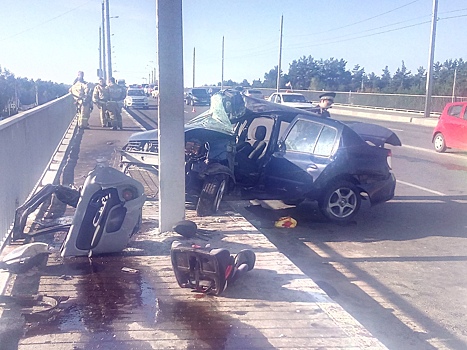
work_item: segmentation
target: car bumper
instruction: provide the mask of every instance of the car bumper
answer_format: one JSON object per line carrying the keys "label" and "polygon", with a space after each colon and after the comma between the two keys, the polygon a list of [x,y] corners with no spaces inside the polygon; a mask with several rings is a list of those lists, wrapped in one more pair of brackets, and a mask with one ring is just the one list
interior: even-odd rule
{"label": "car bumper", "polygon": [[146,102],[130,102],[132,103],[127,103],[127,106],[130,107],[139,108],[143,108],[148,107],[148,103]]}
{"label": "car bumper", "polygon": [[371,205],[375,205],[389,200],[393,198],[395,193],[396,181],[395,175],[391,173],[391,175],[388,179],[376,182],[369,184],[360,185],[359,187],[368,194],[368,198],[370,201]]}

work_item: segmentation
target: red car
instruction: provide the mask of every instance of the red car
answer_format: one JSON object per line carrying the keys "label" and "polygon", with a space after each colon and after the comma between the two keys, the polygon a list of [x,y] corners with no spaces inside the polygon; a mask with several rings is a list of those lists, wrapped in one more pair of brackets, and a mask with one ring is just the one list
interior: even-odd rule
{"label": "red car", "polygon": [[432,141],[437,152],[444,152],[449,148],[453,148],[467,150],[467,102],[453,102],[446,105],[433,132]]}

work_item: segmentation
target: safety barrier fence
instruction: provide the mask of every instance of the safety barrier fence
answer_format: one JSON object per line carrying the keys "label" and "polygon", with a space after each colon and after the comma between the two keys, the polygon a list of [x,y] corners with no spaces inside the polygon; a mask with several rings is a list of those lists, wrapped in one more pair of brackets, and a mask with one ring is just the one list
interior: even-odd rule
{"label": "safety barrier fence", "polygon": [[16,208],[25,202],[39,185],[39,180],[43,178],[48,168],[53,165],[53,157],[61,143],[63,138],[75,116],[75,106],[71,95],[67,95],[11,117],[0,121],[0,248],[4,244],[13,222]]}
{"label": "safety barrier fence", "polygon": [[[385,109],[390,109],[399,111],[424,112],[425,108],[426,97],[423,95],[388,94],[387,94],[352,92],[337,92],[336,94],[335,103],[352,106],[373,107]],[[457,101],[467,101],[467,97],[435,96],[431,96],[431,113],[441,113],[446,103]],[[309,101],[318,102],[320,96],[324,91],[300,90],[293,90],[293,92],[297,92],[303,94]],[[273,89],[258,89],[262,91],[265,96],[268,96],[277,90]],[[287,90],[279,90],[283,92]]]}

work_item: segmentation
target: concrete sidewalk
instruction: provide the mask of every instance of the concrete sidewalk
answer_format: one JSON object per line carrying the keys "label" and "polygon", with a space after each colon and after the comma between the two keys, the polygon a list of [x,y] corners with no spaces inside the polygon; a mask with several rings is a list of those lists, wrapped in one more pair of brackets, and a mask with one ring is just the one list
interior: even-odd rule
{"label": "concrete sidewalk", "polygon": [[[321,290],[314,281],[304,274],[260,232],[233,209],[234,205],[224,202],[217,216],[197,218],[193,209],[187,206],[186,217],[196,222],[198,227],[211,231],[208,241],[197,239],[188,240],[173,232],[158,233],[158,200],[152,197],[144,205],[142,228],[121,254],[100,257],[60,259],[59,250],[66,231],[43,237],[53,250],[46,266],[22,274],[9,276],[4,295],[47,295],[60,300],[58,306],[48,311],[33,313],[6,299],[0,302],[0,349],[163,349],[386,349],[366,329]],[[175,240],[203,245],[209,243],[212,248],[227,248],[233,255],[246,247],[256,253],[256,266],[218,297],[195,293],[179,287],[174,276],[170,259],[170,245]],[[76,185],[82,184],[85,174],[103,160],[115,166],[116,152],[124,143],[128,136],[139,127],[124,113],[124,132],[100,128],[95,109],[90,121],[91,129],[84,132],[79,147],[79,158],[75,170]]]}

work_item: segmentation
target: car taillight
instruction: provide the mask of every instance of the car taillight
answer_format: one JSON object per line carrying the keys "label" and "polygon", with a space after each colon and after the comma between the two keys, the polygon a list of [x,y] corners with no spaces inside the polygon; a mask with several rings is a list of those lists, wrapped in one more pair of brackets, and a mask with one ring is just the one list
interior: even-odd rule
{"label": "car taillight", "polygon": [[137,196],[137,191],[135,188],[129,187],[122,190],[122,196],[125,201],[129,201],[135,199]]}
{"label": "car taillight", "polygon": [[392,170],[392,152],[389,148],[387,151],[387,162],[390,169]]}

